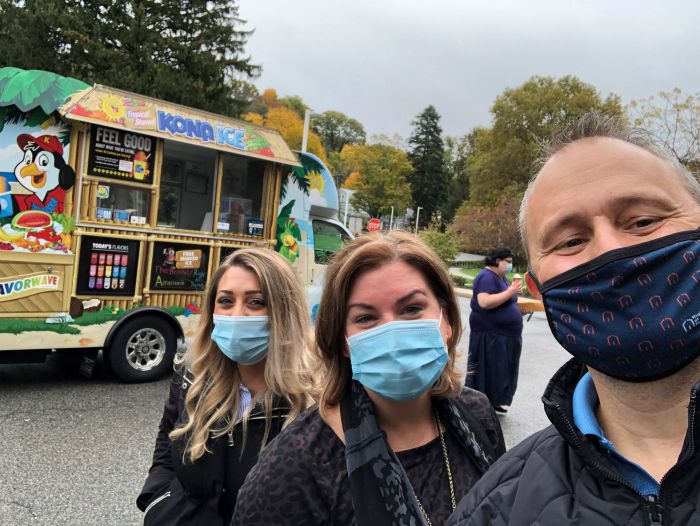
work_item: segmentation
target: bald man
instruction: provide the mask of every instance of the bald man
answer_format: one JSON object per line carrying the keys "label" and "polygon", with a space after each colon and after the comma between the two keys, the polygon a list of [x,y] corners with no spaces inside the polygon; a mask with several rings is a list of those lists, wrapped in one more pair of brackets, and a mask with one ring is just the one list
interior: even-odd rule
{"label": "bald man", "polygon": [[549,326],[556,340],[575,357],[557,372],[542,397],[551,426],[524,440],[500,459],[460,503],[448,525],[700,524],[700,423],[695,418],[700,375],[700,187],[692,175],[642,133],[629,130],[612,118],[592,112],[571,123],[553,137],[541,168],[529,186],[521,207],[520,227],[530,269],[527,285],[545,304]]}

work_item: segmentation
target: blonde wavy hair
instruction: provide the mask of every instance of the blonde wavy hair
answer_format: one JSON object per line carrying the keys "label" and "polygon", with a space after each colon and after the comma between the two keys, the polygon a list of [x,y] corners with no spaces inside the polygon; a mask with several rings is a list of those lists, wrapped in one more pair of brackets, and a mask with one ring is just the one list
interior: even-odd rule
{"label": "blonde wavy hair", "polygon": [[[288,262],[274,251],[264,248],[246,248],[238,250],[226,258],[210,279],[198,330],[192,344],[181,359],[176,360],[176,367],[183,367],[194,379],[185,397],[186,423],[170,432],[171,439],[187,438],[182,460],[195,461],[209,451],[207,445],[209,438],[216,438],[230,432],[236,423],[235,417],[240,401],[239,391],[240,377],[237,365],[221,352],[211,338],[214,326],[212,317],[219,283],[224,273],[232,267],[243,267],[256,275],[268,310],[270,333],[269,349],[264,373],[267,389],[256,397],[250,407],[262,399],[266,421],[261,450],[269,437],[274,396],[288,400],[290,410],[285,426],[311,404],[314,390],[312,359],[309,355],[311,327],[304,291]],[[243,416],[243,430],[245,438],[249,410]]]}
{"label": "blonde wavy hair", "polygon": [[316,349],[325,368],[323,389],[320,396],[319,408],[323,415],[326,409],[339,403],[352,377],[351,362],[343,353],[347,349],[346,336],[346,323],[347,305],[354,285],[359,275],[395,261],[403,261],[420,271],[437,300],[452,328],[452,334],[447,343],[449,361],[436,383],[429,392],[432,396],[445,398],[458,396],[462,389],[463,373],[456,368],[457,347],[462,331],[460,311],[449,274],[439,257],[417,236],[400,232],[392,232],[388,234],[375,233],[362,235],[342,248],[334,257],[326,272],[324,288],[317,313],[315,332],[316,338]]}

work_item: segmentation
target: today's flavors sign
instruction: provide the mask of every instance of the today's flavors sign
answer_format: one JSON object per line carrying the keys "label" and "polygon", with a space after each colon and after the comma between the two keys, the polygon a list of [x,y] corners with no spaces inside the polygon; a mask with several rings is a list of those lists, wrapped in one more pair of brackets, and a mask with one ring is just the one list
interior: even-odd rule
{"label": "today's flavors sign", "polygon": [[77,290],[78,294],[98,296],[133,296],[135,291],[135,284],[139,254],[139,241],[130,239],[120,239],[85,236],[81,238],[80,258],[78,271]]}

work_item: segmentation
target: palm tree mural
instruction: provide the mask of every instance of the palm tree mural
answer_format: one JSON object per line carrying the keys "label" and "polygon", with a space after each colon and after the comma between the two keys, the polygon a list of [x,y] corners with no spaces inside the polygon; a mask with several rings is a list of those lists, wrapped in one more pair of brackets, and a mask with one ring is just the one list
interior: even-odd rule
{"label": "palm tree mural", "polygon": [[[58,118],[56,112],[72,95],[89,87],[89,85],[76,79],[65,77],[49,72],[37,70],[26,70],[10,67],[0,68],[0,133],[6,124],[17,124],[23,122],[28,126],[40,126],[44,128],[56,123]],[[66,129],[60,133],[59,139],[64,146],[69,143],[70,131]]]}
{"label": "palm tree mural", "polygon": [[293,167],[292,171],[288,173],[282,182],[280,193],[280,203],[286,199],[287,185],[291,179],[304,194],[309,195],[309,180],[307,177],[307,172],[306,167]]}
{"label": "palm tree mural", "polygon": [[[277,220],[277,241],[276,250],[292,263],[296,261],[299,251],[299,244],[302,240],[300,228],[294,217],[290,217],[295,203],[294,199],[281,207]],[[309,195],[311,183],[314,175],[318,175],[323,168],[313,159],[307,156],[299,157],[302,167],[294,167],[283,180],[280,193],[280,206],[285,200],[290,179],[301,190],[304,195]]]}

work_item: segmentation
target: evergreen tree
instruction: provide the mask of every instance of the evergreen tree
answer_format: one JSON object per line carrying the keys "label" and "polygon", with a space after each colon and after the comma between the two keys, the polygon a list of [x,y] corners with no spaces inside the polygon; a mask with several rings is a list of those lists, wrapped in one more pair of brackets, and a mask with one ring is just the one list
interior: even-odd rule
{"label": "evergreen tree", "polygon": [[480,129],[478,128],[469,133],[460,137],[445,137],[445,163],[449,184],[449,189],[448,196],[442,211],[442,219],[446,222],[452,221],[456,211],[469,196],[468,156],[472,149],[473,139]]}
{"label": "evergreen tree", "polygon": [[449,181],[445,166],[443,138],[441,136],[442,130],[439,124],[440,117],[435,108],[431,105],[419,114],[412,124],[414,128],[409,139],[410,150],[409,155],[414,171],[409,178],[414,204],[421,207],[420,221],[421,225],[428,225],[436,212],[441,212],[448,195]]}
{"label": "evergreen tree", "polygon": [[0,65],[10,65],[27,69],[45,69],[62,75],[75,77],[88,83],[99,83],[223,114],[237,116],[250,101],[235,98],[254,91],[246,88],[245,79],[257,77],[260,70],[243,51],[250,32],[240,28],[245,23],[238,16],[238,4],[224,0],[162,0],[157,2],[144,0],[0,0],[0,42]]}

